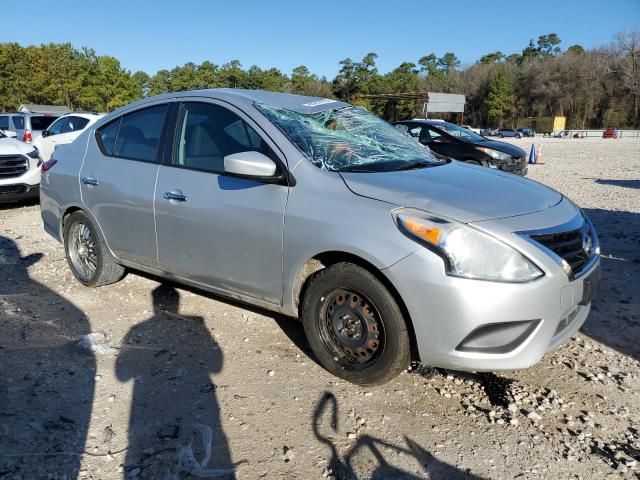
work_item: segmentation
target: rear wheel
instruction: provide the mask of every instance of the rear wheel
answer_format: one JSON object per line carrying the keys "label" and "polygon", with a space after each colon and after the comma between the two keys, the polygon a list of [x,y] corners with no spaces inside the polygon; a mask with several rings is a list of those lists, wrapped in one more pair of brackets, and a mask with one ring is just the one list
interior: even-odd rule
{"label": "rear wheel", "polygon": [[320,364],[334,375],[354,383],[364,385],[377,385],[387,382],[408,367],[410,362],[410,347],[409,334],[401,309],[387,288],[368,270],[350,263],[338,263],[320,271],[312,277],[304,295],[302,306],[302,318],[307,339]]}
{"label": "rear wheel", "polygon": [[94,226],[90,218],[83,211],[78,211],[71,214],[66,220],[64,226],[64,241],[66,257],[70,268],[75,277],[84,285],[94,287],[105,285],[116,282],[122,278],[125,272],[124,267],[116,263],[109,251],[102,237]]}
{"label": "rear wheel", "polygon": [[500,138],[504,138],[504,136],[501,132],[500,134],[498,134],[499,139]]}

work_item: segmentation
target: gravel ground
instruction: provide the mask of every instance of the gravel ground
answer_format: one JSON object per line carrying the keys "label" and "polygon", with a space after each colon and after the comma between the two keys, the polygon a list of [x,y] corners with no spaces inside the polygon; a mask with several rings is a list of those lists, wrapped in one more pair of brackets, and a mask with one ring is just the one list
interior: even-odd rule
{"label": "gravel ground", "polygon": [[[360,388],[330,376],[311,359],[299,323],[199,292],[159,283],[157,279],[130,274],[120,284],[89,290],[73,280],[60,246],[43,232],[37,205],[0,207],[0,479],[183,479],[196,477],[179,472],[178,458],[200,476],[219,474],[234,466],[236,478],[314,479],[517,478],[640,478],[640,150],[640,141],[535,139],[542,147],[544,165],[531,166],[529,177],[558,189],[584,207],[594,220],[602,242],[604,279],[584,330],[532,369],[499,375],[474,375],[419,367],[378,388]],[[513,140],[528,150],[532,140]],[[208,444],[212,446],[210,460],[206,458]]]}

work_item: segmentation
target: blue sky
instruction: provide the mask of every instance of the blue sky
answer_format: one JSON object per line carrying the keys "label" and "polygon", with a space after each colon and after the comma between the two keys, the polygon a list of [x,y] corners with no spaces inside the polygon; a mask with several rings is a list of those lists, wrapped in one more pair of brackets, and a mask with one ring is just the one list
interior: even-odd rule
{"label": "blue sky", "polygon": [[616,32],[640,27],[640,0],[590,1],[535,0],[531,1],[466,0],[429,2],[323,0],[319,1],[188,1],[111,0],[107,2],[47,1],[32,0],[27,3],[5,2],[1,8],[0,42],[14,41],[23,45],[53,42],[70,42],[75,46],[90,46],[99,54],[116,56],[129,70],[144,70],[150,74],[191,61],[198,63],[208,59],[219,65],[236,58],[246,67],[255,64],[263,68],[274,66],[288,74],[296,66],[306,64],[312,72],[332,78],[338,70],[338,62],[346,56],[358,61],[369,51],[377,52],[379,71],[387,72],[405,60],[416,62],[422,56],[434,51],[438,56],[451,50],[465,63],[473,63],[483,54],[498,50],[508,54],[521,51],[530,39],[549,32],[558,33],[565,47],[578,43],[588,48],[610,43]]}

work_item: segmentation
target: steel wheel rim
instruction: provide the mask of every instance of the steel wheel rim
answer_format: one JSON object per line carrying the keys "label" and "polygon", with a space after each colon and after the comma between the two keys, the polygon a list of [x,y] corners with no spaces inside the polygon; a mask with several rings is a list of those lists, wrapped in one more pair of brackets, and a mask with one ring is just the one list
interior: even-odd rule
{"label": "steel wheel rim", "polygon": [[80,222],[73,224],[69,231],[69,257],[74,271],[82,281],[90,281],[95,274],[97,267],[97,256],[95,239],[90,228],[85,223]]}
{"label": "steel wheel rim", "polygon": [[332,356],[334,361],[347,370],[362,370],[376,363],[384,351],[385,335],[382,318],[378,310],[370,299],[358,292],[348,289],[337,289],[321,299],[322,305],[319,314],[319,331],[321,341],[326,351]]}

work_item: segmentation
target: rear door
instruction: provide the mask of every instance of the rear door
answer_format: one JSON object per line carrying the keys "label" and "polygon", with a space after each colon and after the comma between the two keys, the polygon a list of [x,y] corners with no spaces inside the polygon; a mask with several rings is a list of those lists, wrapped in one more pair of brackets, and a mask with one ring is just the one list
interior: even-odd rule
{"label": "rear door", "polygon": [[81,170],[81,189],[83,201],[99,224],[110,248],[118,258],[149,266],[155,266],[157,257],[153,208],[153,197],[161,142],[170,105],[165,103],[147,106],[125,114],[100,127],[90,141],[86,157]]}
{"label": "rear door", "polygon": [[224,174],[224,156],[247,151],[258,151],[275,160],[280,169],[285,168],[284,159],[266,134],[241,111],[223,102],[195,100],[182,103],[178,114],[174,140],[166,151],[166,163],[159,168],[155,200],[159,268],[191,280],[228,292],[240,293],[278,305],[282,298],[282,248],[285,208],[289,186],[233,177]]}

